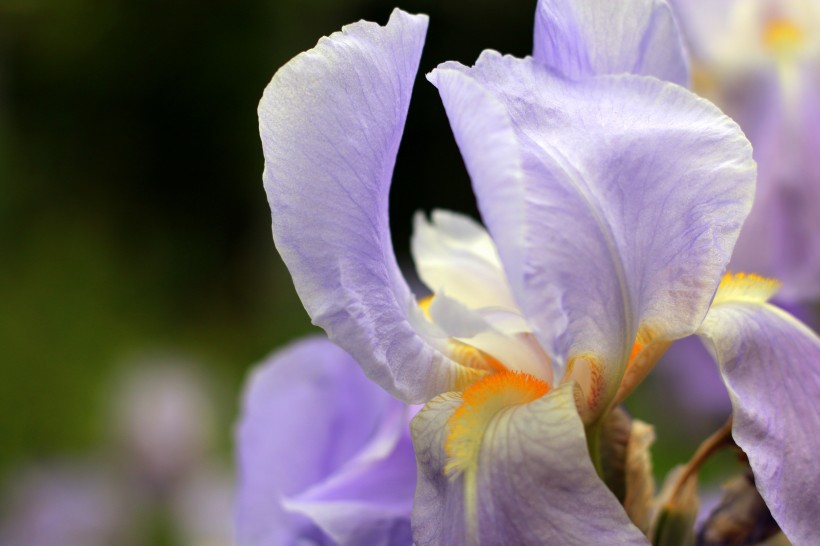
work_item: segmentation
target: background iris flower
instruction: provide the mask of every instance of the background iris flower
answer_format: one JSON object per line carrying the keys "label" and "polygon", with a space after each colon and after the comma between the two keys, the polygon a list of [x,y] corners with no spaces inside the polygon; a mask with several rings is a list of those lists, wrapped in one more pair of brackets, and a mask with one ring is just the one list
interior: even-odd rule
{"label": "background iris flower", "polygon": [[[729,268],[777,277],[785,285],[775,298],[808,324],[817,329],[817,311],[808,305],[820,298],[820,248],[817,236],[820,231],[820,214],[816,211],[820,200],[820,131],[820,4],[814,0],[676,0],[672,3],[687,42],[693,68],[693,90],[712,101],[738,122],[753,146],[758,173],[755,201],[735,248]],[[665,357],[662,374],[670,384],[685,385],[698,395],[685,404],[688,411],[704,416],[723,416],[729,406],[729,398],[722,383],[712,370],[712,359],[695,338],[675,345]]]}
{"label": "background iris flower", "polygon": [[410,517],[416,478],[416,468],[409,432],[410,409],[367,380],[351,357],[329,341],[317,337],[305,339],[275,353],[255,370],[248,381],[237,435],[238,457],[237,537],[241,545],[271,545],[294,546],[302,544],[336,545],[411,546]]}
{"label": "background iris flower", "polygon": [[759,172],[755,203],[739,239],[732,262],[732,268],[778,277],[784,284],[780,297],[789,302],[820,299],[820,244],[816,235],[820,232],[820,215],[816,211],[820,196],[820,58],[820,5],[814,0],[726,0],[719,2],[692,0],[675,0],[673,4],[682,23],[695,67],[694,89],[714,102],[740,124],[753,146]]}
{"label": "background iris flower", "polygon": [[672,341],[698,332],[718,359],[735,408],[734,438],[749,457],[759,489],[777,521],[794,544],[809,544],[817,511],[818,478],[812,464],[819,413],[810,404],[820,393],[820,340],[788,314],[766,303],[778,283],[745,274],[721,278],[753,198],[755,169],[750,147],[739,128],[716,108],[678,85],[687,82],[686,63],[669,7],[658,1],[636,1],[622,4],[542,0],[537,8],[534,57],[521,60],[486,51],[473,68],[446,62],[428,76],[440,93],[470,176],[486,228],[450,212],[417,219],[413,247],[418,272],[434,294],[420,301],[412,294],[395,261],[389,231],[387,197],[428,19],[396,10],[385,27],[362,21],[344,28],[277,71],[258,109],[274,238],[308,313],[383,389],[408,403],[428,403],[411,425],[419,472],[413,516],[413,539],[416,544],[646,544],[645,535],[600,477],[598,434],[608,412],[638,384]]}

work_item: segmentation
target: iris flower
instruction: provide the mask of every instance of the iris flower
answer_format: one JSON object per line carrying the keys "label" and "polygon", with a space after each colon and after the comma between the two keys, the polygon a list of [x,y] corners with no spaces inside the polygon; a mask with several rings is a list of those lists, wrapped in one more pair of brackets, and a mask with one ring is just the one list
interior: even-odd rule
{"label": "iris flower", "polygon": [[410,409],[367,380],[351,357],[329,341],[317,337],[302,340],[272,355],[251,374],[244,396],[242,414],[237,433],[238,485],[236,526],[238,542],[243,546],[356,545],[379,546],[411,546],[410,516],[416,477],[414,456],[408,426]]}
{"label": "iris flower", "polygon": [[698,332],[712,348],[732,396],[735,414],[734,437],[750,458],[758,486],[778,522],[794,544],[809,544],[820,513],[820,480],[813,460],[817,451],[820,340],[788,314],[766,303],[778,283],[755,276],[723,274],[754,195],[755,168],[749,144],[736,124],[711,104],[681,87],[689,80],[680,40],[667,4],[656,0],[611,1],[541,0],[537,9],[533,57],[520,59],[484,51],[473,68],[446,62],[427,76],[439,91],[473,185],[484,225],[449,211],[417,216],[412,246],[416,269],[433,294],[419,301],[410,290],[396,262],[389,231],[388,200],[391,177],[425,37],[428,17],[395,10],[386,26],[365,22],[351,24],[290,61],[275,74],[260,103],[259,116],[274,240],[310,318],[355,359],[370,378],[401,401],[427,404],[410,425],[419,472],[412,523],[417,546],[464,544],[647,544],[646,538],[601,478],[597,436],[608,412],[633,390],[672,341]]}
{"label": "iris flower", "polygon": [[738,122],[754,146],[755,158],[759,165],[758,187],[754,205],[738,242],[731,266],[777,277],[785,283],[780,298],[792,302],[820,299],[820,217],[816,210],[820,199],[820,5],[816,0],[731,0],[720,2],[693,0],[675,0],[674,5],[680,16],[696,67],[695,90],[716,103]]}

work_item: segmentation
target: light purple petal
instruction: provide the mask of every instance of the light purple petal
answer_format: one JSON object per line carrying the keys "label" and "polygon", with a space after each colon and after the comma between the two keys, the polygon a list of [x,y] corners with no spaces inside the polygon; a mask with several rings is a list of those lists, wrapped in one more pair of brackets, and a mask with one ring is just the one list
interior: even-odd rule
{"label": "light purple petal", "polygon": [[820,338],[785,312],[769,304],[727,303],[712,307],[700,330],[705,342],[714,352],[731,397],[734,413],[733,435],[736,442],[748,455],[757,486],[775,519],[792,543],[798,546],[817,544],[817,523],[820,519],[820,476],[817,465],[820,439]]}
{"label": "light purple petal", "polygon": [[453,479],[445,475],[447,456],[443,448],[448,421],[461,402],[461,398],[452,392],[431,401],[414,419],[411,426],[419,467],[419,479],[413,516],[415,546],[487,545],[513,544],[523,546],[614,544],[649,544],[642,533],[631,523],[622,506],[597,475],[589,458],[584,428],[575,408],[573,385],[568,384],[531,403],[508,408],[495,416],[485,429],[481,445],[476,484],[477,531],[473,545],[469,543],[465,511],[464,474]]}
{"label": "light purple petal", "polygon": [[[514,267],[524,262],[517,245],[509,244],[499,248],[498,241],[523,241],[526,223],[509,221],[510,217],[522,219],[525,211],[524,190],[525,177],[523,159],[517,136],[504,104],[472,77],[454,70],[436,69],[427,78],[438,88],[446,108],[452,129],[471,177],[474,189],[482,189],[478,195],[483,221],[490,231],[507,274],[507,282],[517,282],[523,273]],[[495,203],[492,207],[482,206],[483,201]],[[521,291],[519,287],[512,287],[514,293]],[[441,67],[456,67],[448,63]]]}
{"label": "light purple petal", "polygon": [[353,465],[329,481],[285,502],[288,510],[306,515],[327,533],[339,545],[411,546],[412,539],[408,516],[411,512],[416,480],[415,459],[405,412],[402,412],[402,425],[404,433],[386,458],[367,465]]}
{"label": "light purple petal", "polygon": [[[600,410],[616,388],[640,326],[655,336],[673,339],[692,334],[706,312],[753,196],[755,171],[750,147],[739,128],[709,103],[674,85],[638,76],[597,77],[579,82],[566,81],[530,59],[521,60],[486,51],[473,69],[447,62],[429,76],[439,89],[477,195],[482,216],[497,245],[514,294],[544,346],[558,364],[590,355],[603,375],[606,392],[590,405]],[[488,157],[505,158],[493,168]]]}
{"label": "light purple petal", "polygon": [[572,80],[598,75],[628,73],[653,76],[685,86],[689,83],[688,65],[681,36],[669,5],[663,0],[633,0],[626,2],[607,0],[539,0],[536,15],[533,56]]}
{"label": "light purple petal", "polygon": [[388,215],[388,192],[427,26],[427,17],[395,10],[385,27],[364,21],[349,25],[280,68],[266,89],[259,107],[260,130],[265,156],[265,185],[272,214],[274,241],[293,277],[296,289],[314,323],[320,326],[361,364],[368,376],[390,392],[408,402],[421,402],[451,388],[460,367],[429,346],[406,320],[416,303],[397,265],[390,238]]}
{"label": "light purple petal", "polygon": [[[239,479],[237,499],[237,533],[242,545],[290,544],[298,538],[311,538],[327,544],[327,536],[345,537],[341,528],[360,533],[369,532],[373,544],[394,544],[387,539],[403,529],[408,532],[415,470],[405,407],[367,379],[350,356],[325,339],[312,338],[293,345],[273,355],[266,364],[254,371],[244,397],[242,417],[237,432]],[[384,489],[373,488],[373,480],[384,479]],[[359,544],[339,540],[339,544]],[[350,512],[360,515],[351,519]]]}

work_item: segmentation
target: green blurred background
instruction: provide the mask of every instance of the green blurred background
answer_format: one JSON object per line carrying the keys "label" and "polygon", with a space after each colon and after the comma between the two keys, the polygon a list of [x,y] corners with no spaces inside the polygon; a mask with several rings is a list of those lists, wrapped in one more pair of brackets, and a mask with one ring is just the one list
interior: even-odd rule
{"label": "green blurred background", "polygon": [[[110,387],[129,362],[156,351],[189,355],[205,370],[216,387],[213,399],[219,421],[219,456],[229,465],[231,429],[241,385],[248,368],[275,348],[312,328],[271,241],[269,212],[261,182],[263,161],[257,133],[256,104],[275,69],[342,25],[362,18],[385,22],[396,0],[51,0],[0,0],[0,419],[0,481],[32,461],[93,451],[104,441]],[[432,16],[427,42],[394,179],[391,213],[395,246],[406,258],[413,211],[440,207],[475,213],[475,201],[436,91],[422,76],[440,62],[453,59],[471,64],[483,48],[524,56],[530,51],[535,0],[465,2],[404,1],[399,7]],[[696,443],[673,430],[659,434],[659,471],[686,459]],[[665,419],[653,404],[665,401],[650,381],[633,404],[638,415],[655,422]],[[698,430],[698,434],[716,426],[711,421]]]}
{"label": "green blurred background", "polygon": [[[0,5],[0,340],[0,476],[22,461],[88,448],[97,442],[105,389],[119,365],[147,351],[180,351],[195,357],[214,374],[224,395],[225,448],[235,405],[233,399],[249,366],[275,347],[308,330],[310,325],[272,243],[268,208],[261,182],[262,160],[255,109],[264,87],[279,65],[344,24],[363,18],[385,22],[394,4],[390,1],[264,0],[237,1],[5,0]],[[396,247],[406,252],[412,211],[435,206],[474,211],[474,199],[435,90],[422,76],[445,59],[472,61],[485,46],[524,56],[530,48],[534,0],[511,2],[403,2],[402,8],[431,14],[430,32],[397,169],[391,203]]]}

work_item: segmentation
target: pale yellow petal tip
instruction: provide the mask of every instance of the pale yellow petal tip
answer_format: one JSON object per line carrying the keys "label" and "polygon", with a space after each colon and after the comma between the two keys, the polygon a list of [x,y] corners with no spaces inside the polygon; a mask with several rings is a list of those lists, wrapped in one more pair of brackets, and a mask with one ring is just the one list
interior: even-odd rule
{"label": "pale yellow petal tip", "polygon": [[548,393],[549,384],[531,375],[519,372],[505,371],[489,375],[467,388],[462,394],[463,402],[448,420],[448,434],[444,447],[449,460],[444,471],[451,476],[476,467],[484,432],[492,418],[500,411],[508,407],[532,402]]}
{"label": "pale yellow petal tip", "polygon": [[713,302],[712,306],[733,302],[764,303],[775,295],[783,284],[777,279],[763,277],[757,274],[737,273],[726,273],[720,283]]}
{"label": "pale yellow petal tip", "polygon": [[432,318],[430,314],[430,307],[434,298],[434,294],[430,294],[418,300],[418,305],[427,319],[432,321]]}

